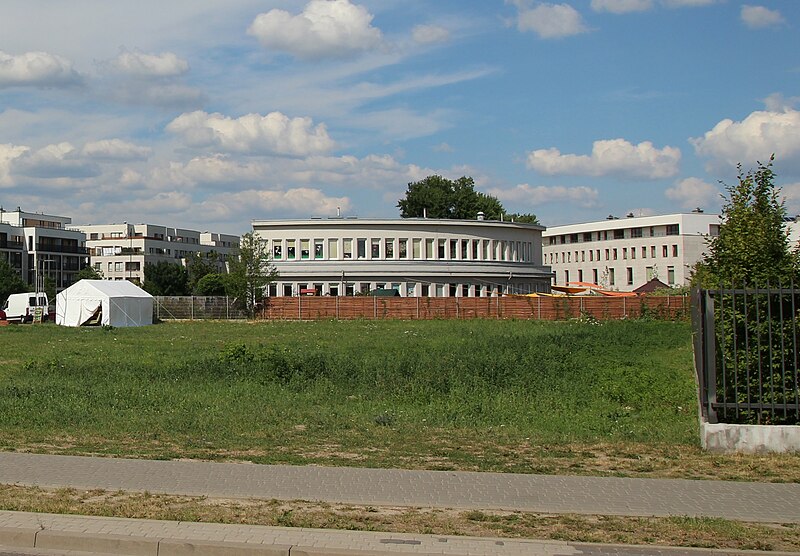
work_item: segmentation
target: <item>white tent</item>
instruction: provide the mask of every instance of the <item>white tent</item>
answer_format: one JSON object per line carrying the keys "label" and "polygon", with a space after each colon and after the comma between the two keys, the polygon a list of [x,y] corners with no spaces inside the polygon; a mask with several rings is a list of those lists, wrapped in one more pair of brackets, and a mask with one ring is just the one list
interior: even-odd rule
{"label": "white tent", "polygon": [[150,325],[153,321],[153,297],[134,284],[126,280],[115,281],[105,280],[81,280],[56,295],[56,323],[65,326],[80,326],[89,324],[110,325],[117,327],[124,327]]}

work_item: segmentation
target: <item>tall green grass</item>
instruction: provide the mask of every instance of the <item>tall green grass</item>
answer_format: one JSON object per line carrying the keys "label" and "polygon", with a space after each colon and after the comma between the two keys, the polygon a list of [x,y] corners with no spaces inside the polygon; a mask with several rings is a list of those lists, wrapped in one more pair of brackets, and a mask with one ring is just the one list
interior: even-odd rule
{"label": "tall green grass", "polygon": [[6,328],[0,332],[0,441],[11,447],[63,438],[111,452],[120,440],[162,442],[176,450],[206,447],[217,449],[271,449],[299,442],[295,430],[300,427],[308,444],[340,443],[356,450],[387,442],[410,442],[420,437],[469,431],[551,443],[616,441],[696,443],[696,415],[689,324],[651,321],[542,323],[523,321],[468,321],[356,322],[264,323],[252,324],[216,322],[171,323],[136,329],[68,329],[49,325]]}

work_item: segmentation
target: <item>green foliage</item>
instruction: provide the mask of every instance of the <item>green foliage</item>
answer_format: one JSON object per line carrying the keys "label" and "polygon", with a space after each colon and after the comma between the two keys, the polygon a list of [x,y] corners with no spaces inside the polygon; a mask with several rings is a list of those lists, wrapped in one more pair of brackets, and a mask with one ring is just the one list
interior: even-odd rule
{"label": "green foliage", "polygon": [[88,265],[81,269],[76,276],[76,281],[84,279],[93,280],[100,280],[104,279],[103,272],[99,270],[90,265]]}
{"label": "green foliage", "polygon": [[430,218],[457,219],[476,219],[479,212],[483,212],[486,219],[499,220],[505,211],[498,199],[474,190],[474,180],[470,177],[462,177],[453,181],[438,175],[434,175],[417,182],[409,183],[405,197],[398,202],[398,207],[403,218],[420,218],[426,214]]}
{"label": "green foliage", "polygon": [[162,261],[155,264],[149,264],[145,265],[145,277],[143,289],[152,295],[157,296],[183,296],[189,294],[188,285],[188,271],[181,265]]}
{"label": "green foliage", "polygon": [[773,158],[766,164],[759,162],[757,170],[744,173],[739,164],[738,185],[726,187],[728,194],[722,210],[722,219],[718,236],[709,238],[707,258],[696,265],[693,277],[693,285],[708,288],[723,286],[757,286],[787,284],[800,278],[800,254],[789,247],[788,232],[785,225],[786,210],[778,188],[774,184],[775,175],[772,169]]}
{"label": "green foliage", "polygon": [[229,273],[227,279],[227,292],[245,307],[248,313],[252,314],[256,305],[263,299],[266,286],[277,277],[277,272],[272,265],[266,242],[253,233],[253,231],[242,235],[238,253],[229,260]]}
{"label": "green foliage", "polygon": [[205,275],[197,281],[192,293],[198,296],[224,296],[227,292],[227,275],[214,272]]}
{"label": "green foliage", "polygon": [[187,286],[189,291],[196,295],[220,295],[218,294],[200,294],[195,292],[200,281],[207,275],[219,272],[219,255],[213,251],[208,253],[195,252],[186,256],[186,266],[188,274],[188,282]]}
{"label": "green foliage", "polygon": [[28,288],[17,271],[14,270],[4,258],[0,258],[0,306],[4,303],[8,296],[14,293],[20,293],[28,291]]}
{"label": "green foliage", "polygon": [[522,223],[534,224],[539,225],[540,223],[536,215],[529,213],[511,213],[505,215],[504,219],[507,220]]}

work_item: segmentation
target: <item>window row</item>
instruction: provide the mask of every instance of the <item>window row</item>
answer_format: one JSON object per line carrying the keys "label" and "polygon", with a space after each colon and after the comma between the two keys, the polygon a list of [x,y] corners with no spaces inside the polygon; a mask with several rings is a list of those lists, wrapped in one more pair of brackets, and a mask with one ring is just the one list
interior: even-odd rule
{"label": "window row", "polygon": [[548,244],[551,245],[598,241],[617,240],[634,238],[653,237],[674,236],[680,234],[680,228],[679,224],[670,224],[663,226],[657,226],[626,228],[622,228],[611,230],[594,231],[579,233],[555,235],[548,238]]}
{"label": "window row", "polygon": [[478,239],[409,238],[330,238],[328,239],[274,239],[269,241],[271,255],[274,261],[289,260],[329,260],[352,259],[407,260],[478,260],[532,262],[534,254],[533,242]]}
{"label": "window row", "polygon": [[[591,275],[591,283],[605,287],[612,287],[622,285],[633,286],[637,278],[641,278],[641,276],[635,276],[635,268],[626,266],[625,271],[624,282],[618,283],[617,273],[615,268],[606,267],[602,269],[595,268],[590,269]],[[578,269],[574,274],[567,270],[562,271],[565,285],[573,281],[580,282],[584,282],[589,275],[585,275],[583,269]],[[642,283],[658,277],[658,272],[656,267],[648,265],[645,269],[645,279]],[[667,266],[667,284],[671,286],[675,285],[675,266]]]}
{"label": "window row", "polygon": [[[621,248],[586,250],[570,252],[569,251],[558,253],[549,253],[545,255],[545,264],[558,264],[584,262],[588,261],[591,262],[604,260],[607,261],[620,259],[625,260],[629,259],[634,260],[637,258],[637,248],[642,259],[648,258],[648,252],[650,258],[656,258],[659,251],[656,246],[640,246],[642,247]],[[661,245],[660,254],[661,258],[675,257],[679,257],[679,248],[677,244],[670,245]],[[600,257],[604,253],[604,259]]]}
{"label": "window row", "polygon": [[385,282],[322,282],[312,283],[278,282],[269,284],[267,291],[268,297],[315,296],[344,296],[367,295],[375,289],[396,289],[401,296],[410,297],[489,297],[507,294],[519,294],[532,293],[536,291],[535,283],[527,283],[508,285],[495,284],[445,283]]}

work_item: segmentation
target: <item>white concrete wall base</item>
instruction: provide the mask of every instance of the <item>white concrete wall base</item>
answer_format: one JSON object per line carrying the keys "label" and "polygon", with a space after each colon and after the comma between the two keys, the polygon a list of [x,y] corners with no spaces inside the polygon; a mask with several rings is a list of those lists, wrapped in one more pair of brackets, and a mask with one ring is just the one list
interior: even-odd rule
{"label": "white concrete wall base", "polygon": [[701,420],[701,444],[704,449],[712,452],[723,453],[800,453],[800,426],[788,425],[749,425],[727,424],[711,424]]}

